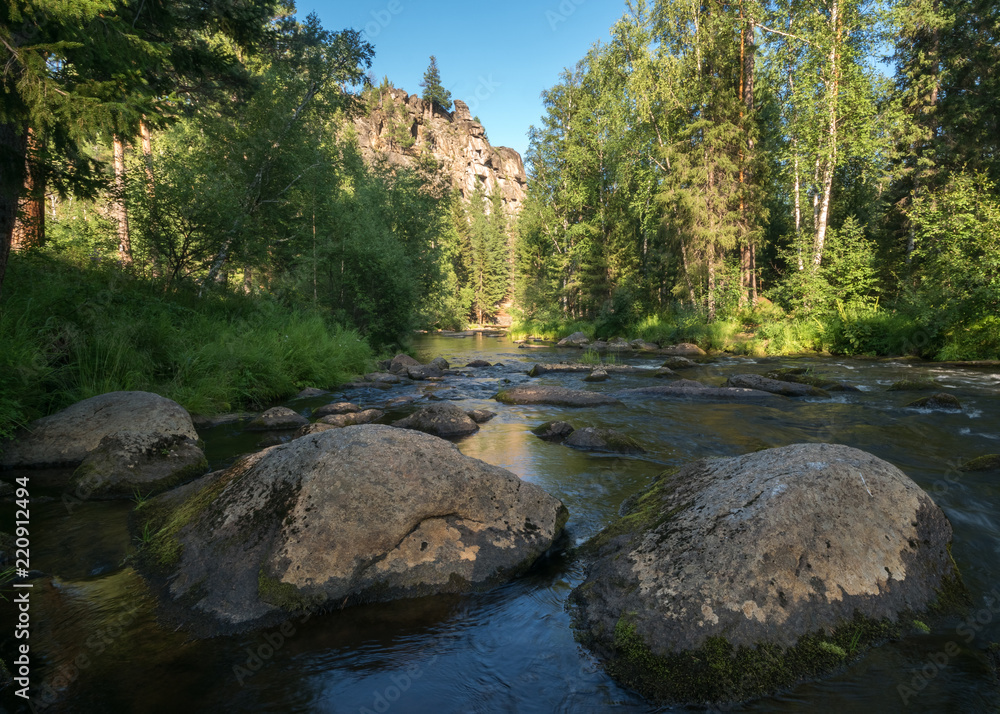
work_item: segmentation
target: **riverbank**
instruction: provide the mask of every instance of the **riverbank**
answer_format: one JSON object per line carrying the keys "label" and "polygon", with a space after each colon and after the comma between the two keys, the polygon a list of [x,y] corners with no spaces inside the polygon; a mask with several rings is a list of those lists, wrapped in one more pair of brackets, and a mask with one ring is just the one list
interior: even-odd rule
{"label": "riverbank", "polygon": [[8,269],[0,311],[0,438],[18,426],[86,398],[115,390],[148,390],[177,401],[190,412],[208,414],[240,409],[258,409],[295,394],[304,387],[332,387],[366,370],[375,358],[371,348],[358,332],[334,324],[317,311],[291,308],[270,297],[252,297],[228,293],[198,297],[194,288],[183,287],[166,292],[148,281],[134,279],[114,266],[81,266],[60,257],[20,256]]}
{"label": "riverbank", "polygon": [[533,338],[555,341],[576,332],[583,332],[591,341],[616,337],[665,345],[689,342],[705,350],[757,357],[813,354],[865,357],[919,357],[927,360],[945,362],[987,361],[1000,359],[1000,321],[989,315],[962,320],[948,314],[927,309],[891,310],[872,305],[865,306],[837,304],[835,311],[804,316],[786,313],[772,304],[766,303],[753,310],[744,311],[737,316],[708,321],[704,312],[692,310],[665,313],[627,322],[602,317],[592,321],[572,320],[517,320],[508,332],[513,340]]}

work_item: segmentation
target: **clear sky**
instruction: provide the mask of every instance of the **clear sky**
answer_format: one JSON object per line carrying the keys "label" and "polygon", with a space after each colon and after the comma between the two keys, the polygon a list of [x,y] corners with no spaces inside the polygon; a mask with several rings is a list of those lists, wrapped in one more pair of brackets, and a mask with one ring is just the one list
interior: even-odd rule
{"label": "clear sky", "polygon": [[527,131],[532,124],[539,125],[543,110],[540,93],[555,84],[562,69],[576,64],[596,41],[607,42],[610,28],[624,12],[624,0],[499,0],[494,2],[447,0],[355,0],[351,2],[334,2],[330,0],[297,0],[297,12],[303,18],[314,10],[327,30],[351,28],[363,31],[376,50],[372,70],[378,80],[387,75],[394,85],[412,94],[423,91],[419,85],[432,53],[436,57],[443,85],[451,92],[452,98],[466,101],[473,116],[480,116],[493,146],[509,146],[524,155],[528,145]]}

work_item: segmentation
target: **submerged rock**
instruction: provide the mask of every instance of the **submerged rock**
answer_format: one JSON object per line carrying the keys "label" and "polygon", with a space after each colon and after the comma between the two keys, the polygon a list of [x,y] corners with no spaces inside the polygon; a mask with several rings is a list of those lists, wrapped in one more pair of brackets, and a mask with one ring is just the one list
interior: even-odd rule
{"label": "submerged rock", "polygon": [[574,429],[570,424],[564,421],[550,421],[532,429],[532,433],[544,440],[553,441],[561,441],[573,433]]}
{"label": "submerged rock", "polygon": [[961,403],[957,398],[950,394],[944,393],[936,393],[936,394],[915,400],[905,405],[908,408],[922,408],[949,411],[961,411],[962,407]]}
{"label": "submerged rock", "polygon": [[677,379],[670,384],[621,390],[615,394],[622,398],[632,398],[655,397],[664,398],[733,401],[779,400],[783,397],[772,393],[754,389],[731,387],[709,387],[699,382],[685,379]]}
{"label": "submerged rock", "polygon": [[671,369],[667,367],[661,367],[651,372],[651,376],[658,378],[673,378],[678,376],[676,372]]}
{"label": "submerged rock", "polygon": [[790,397],[801,397],[805,396],[824,397],[830,396],[827,392],[811,385],[793,382],[788,382],[772,379],[755,374],[738,374],[730,377],[726,382],[726,386],[754,389]]}
{"label": "submerged rock", "polygon": [[209,470],[205,455],[194,440],[174,435],[127,432],[116,432],[103,438],[97,448],[89,453],[75,472],[70,485],[76,497],[82,499],[132,499],[137,493],[146,496],[161,492],[202,475]]}
{"label": "submerged rock", "polygon": [[888,387],[888,391],[926,391],[938,389],[940,386],[936,381],[931,379],[920,378],[918,379],[905,379],[897,381]]}
{"label": "submerged rock", "polygon": [[464,411],[453,403],[443,402],[422,408],[407,417],[393,423],[394,428],[413,429],[442,437],[449,437],[462,436],[474,433],[479,430],[478,424]]}
{"label": "submerged rock", "polygon": [[473,368],[486,368],[492,366],[490,362],[483,360],[479,360],[478,359],[467,363],[466,367]]}
{"label": "submerged rock", "polygon": [[1000,454],[989,454],[974,458],[961,464],[958,468],[963,472],[993,472],[1000,471]]}
{"label": "submerged rock", "polygon": [[253,431],[296,429],[309,423],[307,418],[289,408],[279,406],[267,410],[255,418],[246,426],[246,430]]}
{"label": "submerged rock", "polygon": [[646,453],[639,443],[631,437],[614,429],[607,428],[585,427],[574,431],[562,442],[567,446],[583,450],[600,451],[619,453]]}
{"label": "submerged rock", "polygon": [[863,451],[840,445],[799,444],[733,458],[699,461],[660,477],[649,490],[633,501],[629,511],[585,546],[592,558],[585,581],[572,593],[581,640],[603,659],[613,677],[653,699],[695,703],[740,700],[761,695],[842,665],[849,654],[896,634],[901,617],[911,618],[964,593],[948,549],[953,531],[946,517],[923,490],[891,464]]}
{"label": "submerged rock", "polygon": [[16,433],[13,440],[4,443],[0,455],[0,468],[17,468],[51,466],[75,466],[80,464],[89,452],[96,448],[105,436],[118,432],[159,434],[197,440],[198,436],[189,413],[175,402],[153,393],[137,391],[120,391],[101,395],[84,400],[50,416],[38,419]]}
{"label": "submerged rock", "polygon": [[619,404],[619,400],[614,397],[604,393],[580,390],[551,386],[541,386],[525,385],[502,390],[494,398],[502,403],[523,405],[532,404],[545,404],[572,407],[586,407]]}
{"label": "submerged rock", "polygon": [[140,567],[160,588],[168,617],[204,636],[269,624],[296,610],[485,589],[519,575],[550,547],[566,521],[567,511],[560,501],[505,470],[465,456],[447,441],[420,432],[366,424],[314,434],[244,457],[230,468],[148,502],[139,513],[133,527],[154,535],[140,554]]}

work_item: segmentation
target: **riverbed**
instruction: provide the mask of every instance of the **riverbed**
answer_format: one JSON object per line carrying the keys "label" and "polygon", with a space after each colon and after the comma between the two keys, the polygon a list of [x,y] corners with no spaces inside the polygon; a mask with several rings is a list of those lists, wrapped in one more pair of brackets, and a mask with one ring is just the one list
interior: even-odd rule
{"label": "riverbed", "polygon": [[[973,598],[974,628],[954,617],[934,624],[932,631],[882,645],[821,681],[805,682],[781,694],[730,709],[749,712],[1000,712],[1000,690],[992,680],[982,649],[1000,638],[1000,614],[989,610],[990,597],[1000,598],[1000,476],[957,471],[962,460],[1000,451],[1000,369],[935,366],[927,363],[813,357],[756,359],[722,356],[681,375],[719,387],[731,374],[803,366],[860,388],[825,398],[785,399],[760,404],[666,400],[653,397],[627,400],[624,406],[574,409],[546,406],[504,406],[491,399],[499,388],[529,381],[526,372],[533,362],[576,361],[582,351],[544,346],[523,350],[505,338],[472,336],[426,335],[416,341],[419,360],[443,356],[456,368],[478,358],[503,366],[465,371],[440,383],[413,383],[386,390],[364,389],[286,402],[304,415],[326,402],[348,399],[365,409],[404,395],[415,399],[389,407],[386,423],[435,400],[450,399],[465,409],[489,409],[498,413],[475,434],[455,442],[463,453],[506,468],[563,500],[570,512],[565,540],[526,576],[488,593],[461,597],[440,597],[359,607],[292,619],[290,628],[199,641],[158,623],[154,596],[128,563],[135,546],[126,527],[132,503],[87,501],[69,506],[60,499],[32,506],[32,564],[47,575],[36,580],[32,600],[33,681],[51,686],[49,712],[606,712],[686,711],[679,707],[658,707],[616,684],[574,639],[567,604],[570,591],[583,580],[582,565],[571,550],[612,521],[623,501],[665,470],[699,458],[729,456],[800,442],[838,442],[865,450],[893,463],[928,491],[949,517],[955,530],[953,554]],[[636,438],[647,451],[641,456],[599,455],[540,440],[529,429],[556,418],[577,426],[611,426]],[[233,422],[199,430],[213,470],[261,446],[262,435]],[[897,379],[934,378],[965,407],[957,413],[903,407],[922,393],[886,391]],[[650,376],[614,373],[608,382],[585,386],[581,374],[544,375],[536,382],[611,392],[650,384]],[[662,356],[616,356],[617,363],[649,368],[660,366]],[[13,517],[13,505],[4,503],[4,521]]]}

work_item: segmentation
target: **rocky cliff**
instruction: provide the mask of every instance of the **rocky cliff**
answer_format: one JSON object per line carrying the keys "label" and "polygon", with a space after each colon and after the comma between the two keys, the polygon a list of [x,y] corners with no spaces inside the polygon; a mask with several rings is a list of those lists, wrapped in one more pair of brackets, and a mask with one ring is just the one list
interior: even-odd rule
{"label": "rocky cliff", "polygon": [[424,152],[429,152],[441,165],[445,173],[466,199],[470,198],[478,185],[482,185],[488,196],[499,190],[506,213],[516,215],[523,204],[527,180],[521,156],[515,150],[505,147],[492,147],[488,141],[483,126],[472,118],[468,106],[456,99],[453,112],[399,89],[390,87],[376,92],[369,104],[368,112],[354,120],[359,142],[366,159],[380,153],[392,164],[410,165]]}

